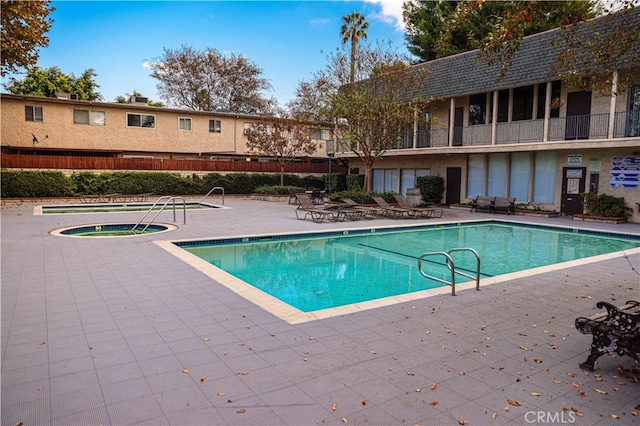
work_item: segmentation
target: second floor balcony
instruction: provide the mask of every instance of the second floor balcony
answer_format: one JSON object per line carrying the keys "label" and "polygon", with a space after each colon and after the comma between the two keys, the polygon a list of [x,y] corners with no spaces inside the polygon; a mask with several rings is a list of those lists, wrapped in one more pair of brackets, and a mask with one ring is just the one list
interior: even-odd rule
{"label": "second floor balcony", "polygon": [[[466,126],[453,128],[453,137],[450,139],[450,129],[435,125],[429,132],[420,132],[415,145],[412,137],[406,136],[390,149],[397,150],[423,148],[438,148],[462,146],[480,146],[531,143],[550,141],[595,140],[603,140],[610,139],[610,113],[596,114],[553,118],[549,119],[547,134],[545,139],[545,119],[539,119],[497,123],[495,127],[495,141],[492,124]],[[632,120],[625,110],[614,114],[612,139],[640,136],[640,120]]]}

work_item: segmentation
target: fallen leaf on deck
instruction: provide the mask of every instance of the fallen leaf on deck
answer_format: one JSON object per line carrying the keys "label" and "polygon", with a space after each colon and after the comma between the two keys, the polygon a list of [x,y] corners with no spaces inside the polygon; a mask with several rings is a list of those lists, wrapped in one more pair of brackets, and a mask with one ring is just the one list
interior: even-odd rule
{"label": "fallen leaf on deck", "polygon": [[491,414],[491,418],[494,419],[496,419],[498,414],[496,413],[498,412],[494,412]]}
{"label": "fallen leaf on deck", "polygon": [[614,414],[610,414],[611,418],[615,419],[619,419],[620,417],[618,415]]}
{"label": "fallen leaf on deck", "polygon": [[211,340],[210,339],[209,337],[205,337],[204,339],[203,337],[203,341],[207,342]]}
{"label": "fallen leaf on deck", "polygon": [[218,392],[217,395],[223,397],[221,396],[226,396],[226,393],[224,392]]}
{"label": "fallen leaf on deck", "polygon": [[202,376],[200,379],[201,382],[203,382],[207,380],[207,376]]}
{"label": "fallen leaf on deck", "polygon": [[570,372],[566,374],[571,377],[575,377],[578,375],[574,372]]}
{"label": "fallen leaf on deck", "polygon": [[541,396],[541,393],[537,392],[530,392],[532,393],[529,395],[534,396],[538,397]]}
{"label": "fallen leaf on deck", "polygon": [[347,423],[348,422],[347,418],[344,417],[340,420],[344,423]]}
{"label": "fallen leaf on deck", "polygon": [[519,406],[523,405],[521,403],[517,401],[512,399],[508,399],[508,403],[513,406]]}
{"label": "fallen leaf on deck", "polygon": [[334,403],[332,405],[332,411],[336,411],[337,409],[337,405],[338,404]]}
{"label": "fallen leaf on deck", "polygon": [[597,393],[605,395],[608,393],[605,391],[597,388],[594,389]]}
{"label": "fallen leaf on deck", "polygon": [[189,373],[190,370],[188,369],[183,369],[182,372],[186,374]]}
{"label": "fallen leaf on deck", "polygon": [[367,401],[366,399],[362,401],[362,405],[368,405],[368,399]]}
{"label": "fallen leaf on deck", "polygon": [[246,412],[246,410],[242,408],[238,410],[235,412],[241,414]]}
{"label": "fallen leaf on deck", "polygon": [[421,390],[420,388],[417,388],[413,390],[418,393],[422,391]]}
{"label": "fallen leaf on deck", "polygon": [[437,386],[437,383],[433,383],[430,387],[431,390],[435,390]]}
{"label": "fallen leaf on deck", "polygon": [[461,418],[458,419],[458,424],[461,425],[467,425],[468,423],[467,421]]}
{"label": "fallen leaf on deck", "polygon": [[519,347],[518,345],[519,349],[524,350],[526,350],[524,351],[528,350],[528,348],[524,346],[520,345]]}
{"label": "fallen leaf on deck", "polygon": [[542,359],[538,358],[535,358],[534,361],[536,363],[543,363]]}
{"label": "fallen leaf on deck", "polygon": [[429,403],[433,406],[438,405],[438,401],[433,401]]}

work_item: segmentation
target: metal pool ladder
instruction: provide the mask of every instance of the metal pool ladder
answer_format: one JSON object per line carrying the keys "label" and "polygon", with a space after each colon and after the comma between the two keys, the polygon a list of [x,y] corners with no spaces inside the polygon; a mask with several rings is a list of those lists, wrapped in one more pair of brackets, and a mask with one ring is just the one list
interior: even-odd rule
{"label": "metal pool ladder", "polygon": [[[480,282],[480,265],[481,263],[479,254],[473,248],[454,248],[446,252],[429,252],[421,255],[418,260],[418,264],[419,272],[425,277],[447,285],[451,286],[452,290],[452,295],[455,296],[455,274],[461,275],[467,278],[476,280],[476,290],[480,290],[479,286]],[[422,262],[425,257],[444,256],[446,260],[446,264],[451,272],[451,281],[447,281],[427,274],[422,267]],[[475,277],[455,269],[455,265],[451,253],[460,251],[469,251],[475,255],[477,262],[476,273]]]}
{"label": "metal pool ladder", "polygon": [[217,186],[215,187],[213,187],[203,198],[198,201],[198,204],[200,204],[211,194],[216,190],[221,190],[222,192],[222,203],[224,206],[224,200],[225,192],[223,187]]}
{"label": "metal pool ladder", "polygon": [[[144,233],[147,229],[155,220],[158,216],[165,208],[173,200],[173,221],[176,222],[176,200],[181,200],[183,205],[183,224],[186,224],[186,202],[184,197],[167,196],[162,196],[157,199],[154,203],[138,222],[135,224],[131,230],[132,233]],[[146,224],[142,230],[138,232],[137,228],[149,214],[159,202],[164,199],[167,199],[164,203],[160,208],[154,217]]]}

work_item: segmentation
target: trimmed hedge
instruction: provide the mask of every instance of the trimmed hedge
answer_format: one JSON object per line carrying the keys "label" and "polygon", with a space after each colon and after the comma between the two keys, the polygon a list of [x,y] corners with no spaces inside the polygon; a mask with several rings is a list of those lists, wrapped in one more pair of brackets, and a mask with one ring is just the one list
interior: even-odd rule
{"label": "trimmed hedge", "polygon": [[[130,194],[152,193],[159,195],[195,195],[204,194],[216,186],[222,186],[227,194],[249,194],[254,192],[257,187],[268,185],[279,185],[280,175],[239,173],[227,174],[210,173],[202,177],[195,175],[185,177],[177,173],[137,172],[118,172],[106,173],[80,172],[67,176],[57,171],[7,170],[0,170],[1,188],[0,196],[4,198],[39,197],[57,197],[91,195],[102,195],[115,193]],[[324,188],[324,177],[285,175],[285,186]]]}

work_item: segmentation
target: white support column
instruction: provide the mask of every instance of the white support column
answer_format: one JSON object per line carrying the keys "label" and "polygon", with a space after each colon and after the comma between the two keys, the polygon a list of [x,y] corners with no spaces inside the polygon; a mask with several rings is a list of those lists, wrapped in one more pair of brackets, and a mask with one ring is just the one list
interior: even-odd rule
{"label": "white support column", "polygon": [[498,107],[499,91],[495,90],[493,93],[493,101],[492,120],[491,141],[491,145],[497,145],[497,127]]}
{"label": "white support column", "polygon": [[414,105],[414,110],[413,131],[413,135],[412,148],[417,148],[418,130],[418,121],[419,117],[418,112],[418,107]]}
{"label": "white support column", "polygon": [[608,139],[614,139],[615,121],[616,104],[617,92],[618,76],[618,72],[616,69],[613,73],[611,92],[610,109],[609,123],[608,132]]}
{"label": "white support column", "polygon": [[452,147],[453,146],[454,138],[454,131],[455,109],[455,99],[451,97],[450,102],[449,124],[449,137],[448,146]]}
{"label": "white support column", "polygon": [[550,121],[552,88],[552,82],[548,81],[546,84],[545,101],[544,121],[543,132],[543,142],[548,142],[549,127]]}

